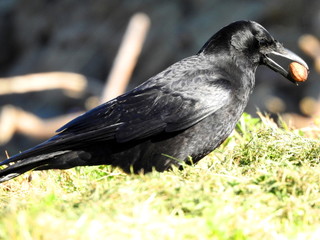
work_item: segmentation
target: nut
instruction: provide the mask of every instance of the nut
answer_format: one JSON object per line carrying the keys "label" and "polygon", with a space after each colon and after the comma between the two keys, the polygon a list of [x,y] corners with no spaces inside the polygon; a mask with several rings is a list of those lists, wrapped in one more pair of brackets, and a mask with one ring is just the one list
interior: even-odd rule
{"label": "nut", "polygon": [[289,66],[289,71],[291,76],[295,81],[299,82],[303,82],[307,80],[308,76],[308,69],[299,63],[295,62],[291,62]]}

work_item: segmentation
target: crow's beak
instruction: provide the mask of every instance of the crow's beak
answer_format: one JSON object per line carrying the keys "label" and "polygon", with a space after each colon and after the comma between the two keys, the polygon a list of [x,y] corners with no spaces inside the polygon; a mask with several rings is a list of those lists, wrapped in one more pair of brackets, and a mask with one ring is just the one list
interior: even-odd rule
{"label": "crow's beak", "polygon": [[276,48],[276,49],[265,55],[262,62],[273,70],[279,73],[289,80],[295,84],[297,84],[297,83],[291,76],[289,72],[268,56],[271,55],[276,55],[300,64],[303,65],[309,72],[309,68],[305,61],[300,57],[294,53],[289,50],[285,48],[279,43],[277,43]]}

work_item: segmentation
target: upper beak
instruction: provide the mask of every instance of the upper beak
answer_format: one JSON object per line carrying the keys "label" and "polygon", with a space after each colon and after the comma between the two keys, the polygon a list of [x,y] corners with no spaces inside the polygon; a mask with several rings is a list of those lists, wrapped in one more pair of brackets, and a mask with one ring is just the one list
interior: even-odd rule
{"label": "upper beak", "polygon": [[292,82],[296,84],[298,83],[292,78],[292,77],[290,73],[276,62],[269,57],[269,54],[277,55],[292,61],[297,62],[302,65],[309,71],[309,68],[305,61],[300,57],[291,51],[285,48],[279,43],[277,43],[276,47],[277,48],[268,54],[263,58],[263,63],[269,67],[273,70],[279,73]]}

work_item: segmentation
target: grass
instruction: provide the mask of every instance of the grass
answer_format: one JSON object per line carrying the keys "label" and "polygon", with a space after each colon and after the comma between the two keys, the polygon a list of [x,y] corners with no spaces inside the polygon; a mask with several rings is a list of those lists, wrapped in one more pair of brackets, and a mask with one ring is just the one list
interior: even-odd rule
{"label": "grass", "polygon": [[320,165],[319,160],[320,140],[303,137],[305,133],[277,127],[266,118],[259,120],[244,114],[237,126],[237,131],[219,148],[195,166],[188,166],[182,171],[174,170],[170,172],[159,173],[155,172],[147,175],[127,175],[118,170],[106,166],[77,168],[64,171],[53,171],[33,172],[0,185],[0,239],[176,239],[317,239],[320,233]]}

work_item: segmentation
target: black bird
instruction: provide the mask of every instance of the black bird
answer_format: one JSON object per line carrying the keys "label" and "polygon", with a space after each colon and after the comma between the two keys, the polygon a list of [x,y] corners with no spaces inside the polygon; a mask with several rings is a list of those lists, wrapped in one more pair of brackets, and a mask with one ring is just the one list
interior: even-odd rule
{"label": "black bird", "polygon": [[65,169],[79,166],[102,165],[111,165],[120,167],[126,172],[149,172],[153,169],[160,171],[165,171],[173,165],[180,166],[182,161],[190,163],[190,156],[194,164],[220,145],[231,133],[244,110],[255,83],[255,72],[258,66],[263,64],[278,72],[291,81],[295,82],[286,70],[270,58],[270,55],[275,54],[299,63],[308,69],[307,65],[300,57],[286,49],[269,34],[267,30],[257,23],[252,21],[237,21],[221,29],[209,39],[197,54],[177,62],[132,90],[87,112],[71,121],[56,131],[59,133],[46,141],[30,149],[16,155],[0,163],[6,167],[0,171],[0,182],[4,182],[30,170]]}

